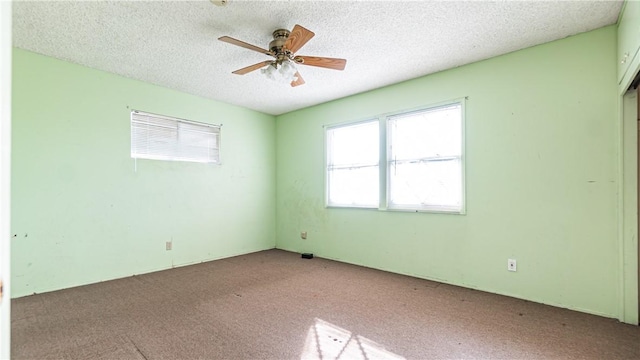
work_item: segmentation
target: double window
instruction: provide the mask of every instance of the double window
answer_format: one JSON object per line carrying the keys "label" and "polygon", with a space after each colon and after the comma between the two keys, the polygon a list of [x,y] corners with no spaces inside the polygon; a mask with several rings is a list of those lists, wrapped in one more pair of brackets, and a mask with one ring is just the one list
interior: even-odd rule
{"label": "double window", "polygon": [[464,171],[463,154],[464,104],[461,100],[440,105],[402,113],[396,113],[358,123],[328,127],[326,131],[326,162],[327,206],[358,207],[403,210],[464,213]]}

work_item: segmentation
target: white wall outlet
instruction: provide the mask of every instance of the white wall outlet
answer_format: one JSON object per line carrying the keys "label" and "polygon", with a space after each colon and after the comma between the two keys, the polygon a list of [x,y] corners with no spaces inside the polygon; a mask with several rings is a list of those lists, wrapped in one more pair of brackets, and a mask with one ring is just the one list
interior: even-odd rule
{"label": "white wall outlet", "polygon": [[167,251],[172,250],[172,241],[167,241],[166,244],[166,249]]}
{"label": "white wall outlet", "polygon": [[302,231],[300,234],[301,239],[307,239],[307,233],[306,231]]}
{"label": "white wall outlet", "polygon": [[517,270],[517,264],[515,259],[508,259],[508,271],[516,272]]}

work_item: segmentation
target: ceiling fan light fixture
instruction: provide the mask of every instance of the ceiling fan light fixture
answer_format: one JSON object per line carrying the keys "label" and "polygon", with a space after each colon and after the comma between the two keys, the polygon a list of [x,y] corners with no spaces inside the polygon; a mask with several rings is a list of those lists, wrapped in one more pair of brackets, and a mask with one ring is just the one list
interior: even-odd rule
{"label": "ceiling fan light fixture", "polygon": [[315,36],[313,32],[301,26],[296,24],[292,31],[284,29],[277,29],[273,33],[274,40],[269,43],[269,50],[226,36],[221,36],[218,40],[228,43],[267,55],[276,59],[265,61],[255,64],[233,71],[232,74],[243,75],[261,69],[261,73],[267,78],[278,82],[290,84],[291,87],[295,87],[305,84],[305,81],[297,70],[296,65],[314,66],[317,67],[338,70],[344,70],[346,63],[345,59],[312,56],[299,56],[295,54],[298,50],[304,46],[309,40]]}
{"label": "ceiling fan light fixture", "polygon": [[289,84],[297,79],[297,70],[294,64],[290,60],[285,60],[278,66],[277,61],[265,68],[261,69],[261,73],[269,79],[277,82]]}

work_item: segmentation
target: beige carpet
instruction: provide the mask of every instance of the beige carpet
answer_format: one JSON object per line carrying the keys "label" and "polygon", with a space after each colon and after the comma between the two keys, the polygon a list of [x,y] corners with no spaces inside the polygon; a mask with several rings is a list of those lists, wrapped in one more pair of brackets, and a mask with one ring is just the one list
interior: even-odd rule
{"label": "beige carpet", "polygon": [[144,275],[16,299],[12,301],[12,358],[17,359],[228,359],[448,359],[452,358],[513,359],[555,358],[560,359],[640,359],[640,327],[623,324],[614,320],[510,298],[317,258],[306,260],[295,254],[275,249],[247,255]]}

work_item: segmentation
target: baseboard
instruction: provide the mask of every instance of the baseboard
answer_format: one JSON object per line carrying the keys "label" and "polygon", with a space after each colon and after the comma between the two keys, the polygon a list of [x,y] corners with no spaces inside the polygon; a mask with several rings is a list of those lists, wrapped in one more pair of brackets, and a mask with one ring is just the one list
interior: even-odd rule
{"label": "baseboard", "polygon": [[[578,307],[574,307],[563,304],[551,302],[535,298],[524,297],[517,294],[508,293],[486,288],[482,288],[469,284],[455,282],[444,279],[415,274],[396,271],[392,269],[370,266],[366,264],[348,261],[342,259],[329,257],[317,253],[313,256],[339,262],[392,273],[441,283],[484,292],[533,302],[551,306],[589,314],[618,320],[617,315],[604,313]],[[275,249],[291,252],[298,253],[300,251],[276,246]]]}

